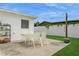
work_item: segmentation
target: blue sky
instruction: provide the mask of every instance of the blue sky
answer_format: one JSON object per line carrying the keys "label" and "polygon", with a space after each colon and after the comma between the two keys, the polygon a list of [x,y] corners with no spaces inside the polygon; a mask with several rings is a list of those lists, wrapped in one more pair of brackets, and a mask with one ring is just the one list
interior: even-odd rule
{"label": "blue sky", "polygon": [[53,22],[63,21],[65,18],[65,12],[68,12],[69,16],[69,20],[75,20],[79,19],[79,4],[71,3],[0,3],[0,8],[7,9],[9,9],[20,13],[29,14],[36,16],[37,16],[39,17],[35,20],[40,22],[44,21],[48,21]]}

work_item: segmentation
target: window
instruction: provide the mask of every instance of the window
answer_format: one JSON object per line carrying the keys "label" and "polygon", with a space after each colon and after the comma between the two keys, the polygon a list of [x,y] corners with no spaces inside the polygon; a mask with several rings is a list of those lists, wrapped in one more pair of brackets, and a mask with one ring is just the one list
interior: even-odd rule
{"label": "window", "polygon": [[21,28],[29,28],[29,20],[23,20],[22,18],[21,23]]}

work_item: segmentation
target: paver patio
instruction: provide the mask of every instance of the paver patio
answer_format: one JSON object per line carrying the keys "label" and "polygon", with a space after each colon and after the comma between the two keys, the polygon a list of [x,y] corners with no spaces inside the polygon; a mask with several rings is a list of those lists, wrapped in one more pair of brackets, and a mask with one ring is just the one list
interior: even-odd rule
{"label": "paver patio", "polygon": [[0,55],[3,56],[51,56],[52,55],[61,49],[68,45],[69,44],[66,44],[61,41],[48,39],[48,43],[50,43],[46,45],[46,43],[42,48],[40,45],[36,45],[36,49],[35,47],[34,49],[32,45],[25,45],[22,43],[12,43],[0,44]]}

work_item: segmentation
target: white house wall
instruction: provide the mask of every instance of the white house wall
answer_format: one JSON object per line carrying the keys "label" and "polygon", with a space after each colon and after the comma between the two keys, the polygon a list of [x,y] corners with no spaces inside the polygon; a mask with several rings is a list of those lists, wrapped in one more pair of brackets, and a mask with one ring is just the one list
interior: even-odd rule
{"label": "white house wall", "polygon": [[30,19],[29,24],[30,22],[29,27],[31,29],[21,29],[22,33],[21,31],[21,34],[33,34],[34,32],[34,25],[33,27],[34,23],[32,19],[31,21]]}
{"label": "white house wall", "polygon": [[[5,24],[6,23],[10,24],[11,26],[11,41],[15,41],[22,40],[21,35],[21,34],[25,33],[23,34],[29,34],[30,32],[30,34],[34,32],[33,27],[34,29],[33,24],[34,26],[33,20],[29,19],[28,17],[20,16],[13,14],[5,12],[0,12],[0,21]],[[27,29],[21,29],[21,19],[30,20],[29,23],[30,21],[29,25],[29,28]]]}

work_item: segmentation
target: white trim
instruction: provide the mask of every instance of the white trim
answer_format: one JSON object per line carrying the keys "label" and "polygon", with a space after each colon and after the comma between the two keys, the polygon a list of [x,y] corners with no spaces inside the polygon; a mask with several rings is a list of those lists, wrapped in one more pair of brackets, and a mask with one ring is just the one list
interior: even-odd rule
{"label": "white trim", "polygon": [[0,12],[6,12],[14,14],[21,16],[30,17],[28,18],[36,19],[37,17],[30,15],[18,13],[12,10],[4,9],[0,9]]}

